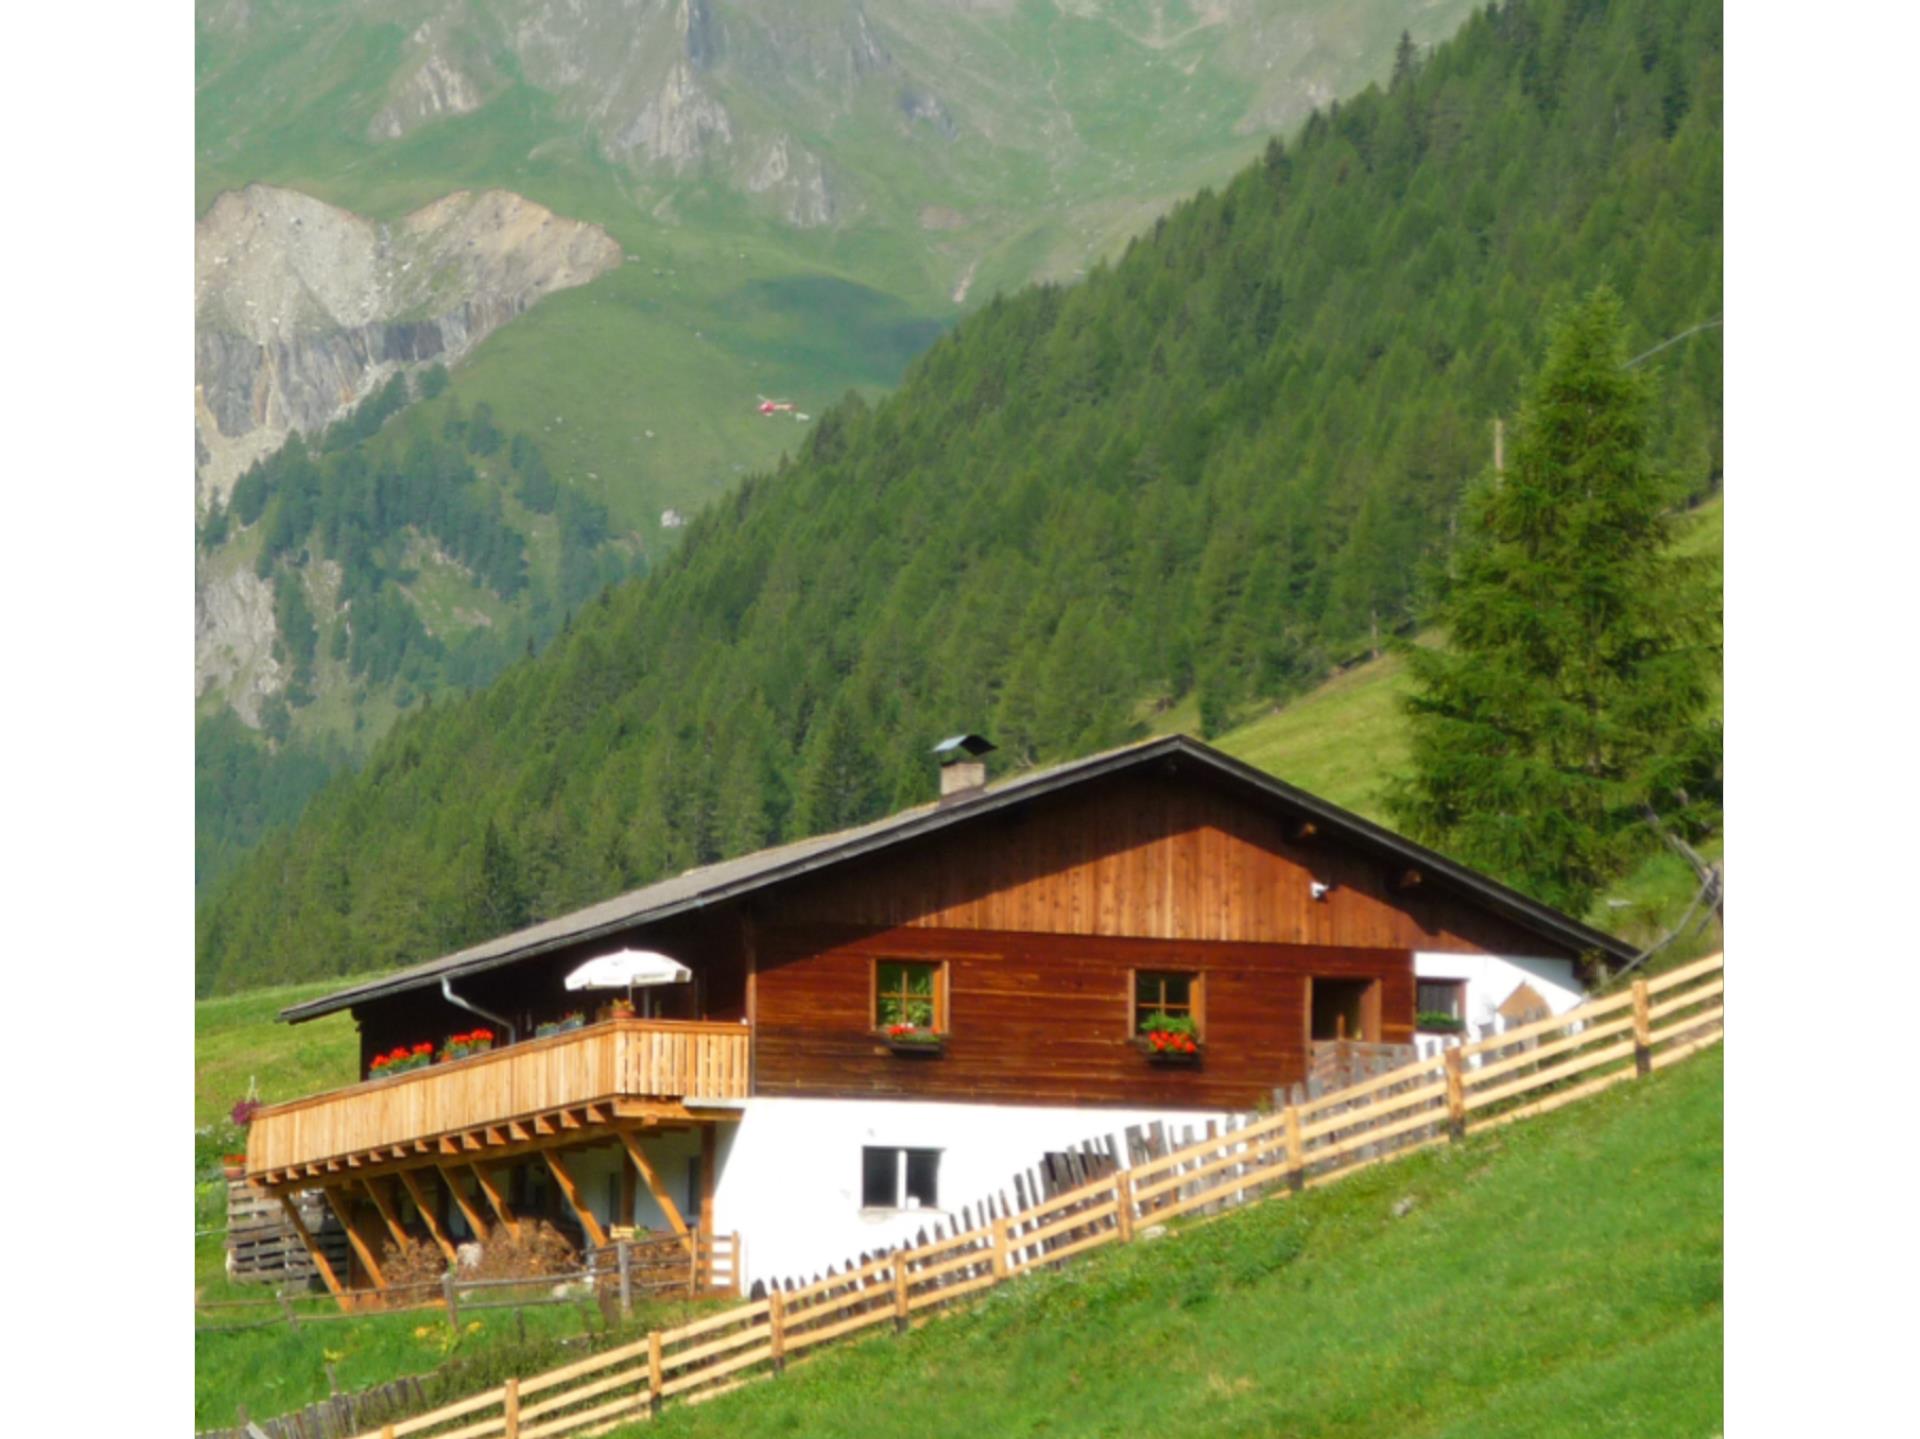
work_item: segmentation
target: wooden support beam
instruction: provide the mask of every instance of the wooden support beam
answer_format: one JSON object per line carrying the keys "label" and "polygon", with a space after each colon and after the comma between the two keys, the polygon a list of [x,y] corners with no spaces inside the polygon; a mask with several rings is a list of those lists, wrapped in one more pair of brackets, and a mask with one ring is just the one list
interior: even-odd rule
{"label": "wooden support beam", "polygon": [[555,1113],[560,1127],[564,1130],[574,1130],[582,1127],[580,1120],[573,1111],[563,1108]]}
{"label": "wooden support beam", "polygon": [[476,1237],[484,1240],[487,1232],[487,1226],[483,1217],[478,1210],[466,1197],[456,1182],[449,1166],[437,1163],[436,1167],[467,1223]]}
{"label": "wooden support beam", "polygon": [[474,1161],[470,1167],[482,1192],[486,1197],[500,1223],[506,1227],[510,1235],[516,1239],[520,1237],[519,1223],[504,1193],[491,1178],[479,1161]]}
{"label": "wooden support beam", "polygon": [[553,1135],[556,1131],[554,1126],[545,1118],[539,1115],[534,1115],[531,1119],[532,1131],[536,1137]]}
{"label": "wooden support beam", "polygon": [[631,1132],[623,1129],[618,1134],[634,1166],[648,1186],[650,1192],[675,1232],[683,1236],[689,1231],[684,1219],[639,1142]]}
{"label": "wooden support beam", "polygon": [[527,1142],[533,1137],[527,1126],[517,1121],[510,1121],[506,1127],[510,1138],[514,1142]]}
{"label": "wooden support beam", "polygon": [[412,1171],[401,1170],[399,1176],[435,1241],[450,1264],[457,1261],[456,1247],[440,1225],[436,1205],[429,1200]]}
{"label": "wooden support beam", "polygon": [[384,1181],[369,1177],[361,1179],[362,1186],[372,1200],[396,1246],[403,1249],[408,1243],[409,1238],[384,1190]]}
{"label": "wooden support beam", "polygon": [[290,1195],[279,1195],[279,1201],[291,1227],[302,1242],[323,1281],[342,1307],[346,1307],[343,1286],[323,1251],[300,1217],[297,1204]]}
{"label": "wooden support beam", "polygon": [[699,1204],[698,1227],[701,1235],[710,1238],[714,1233],[714,1201],[717,1179],[717,1162],[718,1130],[711,1125],[702,1129],[699,1180]]}
{"label": "wooden support beam", "polygon": [[346,1232],[349,1241],[376,1289],[385,1290],[387,1285],[376,1255],[361,1233],[352,1215],[350,1199],[334,1186],[323,1186],[322,1192]]}
{"label": "wooden support beam", "polygon": [[580,1221],[590,1243],[597,1248],[606,1246],[610,1241],[580,1194],[577,1184],[555,1151],[547,1150],[542,1153],[546,1162],[564,1196]]}

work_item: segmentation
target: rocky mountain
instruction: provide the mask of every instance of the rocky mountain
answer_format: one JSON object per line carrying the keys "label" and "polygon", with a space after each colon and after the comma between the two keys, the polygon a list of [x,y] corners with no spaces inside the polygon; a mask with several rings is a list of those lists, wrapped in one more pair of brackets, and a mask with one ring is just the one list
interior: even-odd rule
{"label": "rocky mountain", "polygon": [[405,366],[456,362],[491,332],[549,293],[586,283],[621,262],[619,245],[600,227],[573,221],[505,191],[458,192],[385,225],[290,190],[254,184],[220,196],[195,226],[195,423],[197,499],[225,498],[243,469],[279,447],[293,430],[315,435]]}

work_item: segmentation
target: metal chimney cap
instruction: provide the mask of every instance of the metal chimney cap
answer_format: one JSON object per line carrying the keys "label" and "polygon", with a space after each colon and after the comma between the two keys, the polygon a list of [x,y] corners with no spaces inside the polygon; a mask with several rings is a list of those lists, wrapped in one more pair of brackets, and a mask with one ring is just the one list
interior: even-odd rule
{"label": "metal chimney cap", "polygon": [[976,758],[994,750],[996,746],[984,737],[973,733],[964,733],[947,738],[934,746],[932,752],[938,756],[941,765],[948,765],[969,757]]}

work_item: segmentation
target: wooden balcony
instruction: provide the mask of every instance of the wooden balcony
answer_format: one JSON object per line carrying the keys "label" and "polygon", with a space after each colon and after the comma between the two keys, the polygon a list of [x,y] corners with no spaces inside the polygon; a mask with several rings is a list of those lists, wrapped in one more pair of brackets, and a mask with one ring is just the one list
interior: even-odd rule
{"label": "wooden balcony", "polygon": [[[373,1080],[259,1110],[249,1127],[246,1173],[254,1181],[274,1187],[407,1168],[456,1156],[461,1162],[587,1140],[628,1123],[727,1117],[725,1103],[747,1097],[750,1033],[739,1023],[615,1020],[381,1080]],[[701,1107],[721,1104],[702,1117]]]}

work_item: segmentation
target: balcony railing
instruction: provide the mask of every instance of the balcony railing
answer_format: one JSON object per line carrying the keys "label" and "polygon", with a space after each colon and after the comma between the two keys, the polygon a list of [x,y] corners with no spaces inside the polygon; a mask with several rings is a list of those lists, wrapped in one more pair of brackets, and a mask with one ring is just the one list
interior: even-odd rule
{"label": "balcony railing", "polygon": [[622,1019],[501,1048],[484,1054],[260,1109],[248,1129],[247,1173],[252,1177],[330,1161],[363,1162],[394,1150],[490,1127],[543,1126],[543,1116],[628,1100],[698,1101],[743,1099],[748,1093],[749,1032],[740,1024]]}

